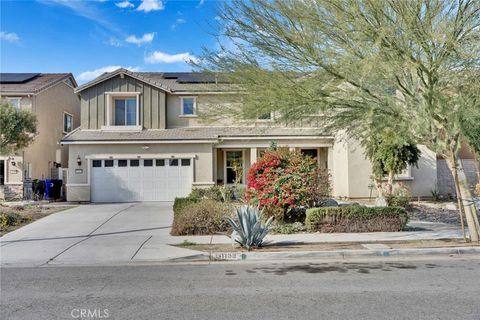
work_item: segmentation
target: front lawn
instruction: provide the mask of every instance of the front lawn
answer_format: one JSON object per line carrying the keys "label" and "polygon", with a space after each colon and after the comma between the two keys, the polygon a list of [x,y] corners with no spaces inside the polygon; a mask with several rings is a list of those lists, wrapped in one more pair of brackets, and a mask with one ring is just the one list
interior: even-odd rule
{"label": "front lawn", "polygon": [[75,206],[52,206],[36,205],[28,204],[24,205],[8,206],[4,204],[0,204],[0,236],[2,236],[9,232],[13,231],[37,220],[47,216],[54,213],[68,209]]}

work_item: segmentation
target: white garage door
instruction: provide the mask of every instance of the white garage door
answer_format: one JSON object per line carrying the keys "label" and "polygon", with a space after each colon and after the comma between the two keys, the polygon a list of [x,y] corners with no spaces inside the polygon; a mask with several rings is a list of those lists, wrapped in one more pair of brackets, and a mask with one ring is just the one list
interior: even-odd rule
{"label": "white garage door", "polygon": [[193,177],[193,166],[192,159],[106,159],[102,160],[92,160],[91,177],[91,202],[120,202],[143,201],[173,201],[175,197],[182,197],[186,196],[191,192]]}

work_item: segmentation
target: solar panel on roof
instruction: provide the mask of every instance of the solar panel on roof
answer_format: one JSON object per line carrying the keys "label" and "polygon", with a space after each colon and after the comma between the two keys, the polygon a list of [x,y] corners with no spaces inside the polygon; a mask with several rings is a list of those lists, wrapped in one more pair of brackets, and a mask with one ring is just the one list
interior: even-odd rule
{"label": "solar panel on roof", "polygon": [[34,78],[39,75],[41,74],[39,73],[0,73],[0,83],[24,83]]}

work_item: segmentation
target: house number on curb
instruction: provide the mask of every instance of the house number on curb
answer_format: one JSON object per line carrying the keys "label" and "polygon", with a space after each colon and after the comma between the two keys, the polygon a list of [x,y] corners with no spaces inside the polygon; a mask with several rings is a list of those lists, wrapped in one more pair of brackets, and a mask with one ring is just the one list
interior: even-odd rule
{"label": "house number on curb", "polygon": [[224,253],[215,253],[213,254],[213,258],[216,260],[246,260],[247,257],[246,254],[240,254],[233,252],[228,252]]}

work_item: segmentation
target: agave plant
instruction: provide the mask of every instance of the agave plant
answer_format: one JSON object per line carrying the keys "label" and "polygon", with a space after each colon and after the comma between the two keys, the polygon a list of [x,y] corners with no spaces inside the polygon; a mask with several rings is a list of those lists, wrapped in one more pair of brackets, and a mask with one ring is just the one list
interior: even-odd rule
{"label": "agave plant", "polygon": [[226,218],[228,222],[234,231],[232,238],[243,247],[249,250],[254,247],[260,247],[262,244],[265,237],[270,230],[270,225],[273,219],[273,216],[267,220],[265,224],[262,223],[262,214],[258,207],[253,207],[246,205],[244,205],[236,209],[236,212],[238,223],[233,219],[229,217]]}

